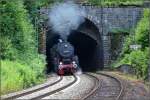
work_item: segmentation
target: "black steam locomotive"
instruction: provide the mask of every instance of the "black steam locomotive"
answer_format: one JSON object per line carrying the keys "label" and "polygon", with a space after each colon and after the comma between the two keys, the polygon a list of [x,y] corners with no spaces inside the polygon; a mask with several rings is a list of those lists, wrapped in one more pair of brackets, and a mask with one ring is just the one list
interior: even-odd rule
{"label": "black steam locomotive", "polygon": [[69,42],[65,41],[64,41],[61,39],[58,40],[60,41],[51,48],[51,53],[53,54],[51,54],[53,59],[54,69],[57,73],[57,74],[62,75],[66,74],[67,73],[75,73],[79,68],[78,58],[79,57],[75,56],[74,52],[74,48]]}

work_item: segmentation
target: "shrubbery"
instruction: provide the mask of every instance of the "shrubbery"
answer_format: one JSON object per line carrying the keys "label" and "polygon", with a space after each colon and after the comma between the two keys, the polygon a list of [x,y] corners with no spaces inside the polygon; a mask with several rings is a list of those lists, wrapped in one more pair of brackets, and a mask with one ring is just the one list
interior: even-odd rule
{"label": "shrubbery", "polygon": [[[142,77],[143,79],[147,79],[146,78],[148,74],[148,66],[150,57],[148,56],[150,55],[149,52],[150,51],[149,44],[150,25],[150,19],[149,21],[150,15],[150,9],[144,9],[144,12],[143,17],[137,25],[136,29],[135,30],[135,38],[134,40],[132,35],[131,35],[127,37],[125,42],[123,50],[121,56],[122,54],[121,58],[118,59],[118,63],[114,66],[119,66],[123,64],[128,64],[132,66],[136,71],[136,75],[139,77]],[[142,47],[142,48],[138,50],[133,51],[128,47],[132,44],[133,44],[136,43],[143,46]]]}
{"label": "shrubbery", "polygon": [[87,2],[92,4],[95,5],[109,6],[119,6],[132,5],[137,5],[138,6],[143,4],[144,0],[87,0]]}
{"label": "shrubbery", "polygon": [[[41,73],[43,68],[38,68],[38,70],[33,69],[27,64],[23,64],[17,61],[14,61],[5,60],[1,61],[1,94],[5,94],[6,93],[15,91],[25,88],[32,86],[39,83],[43,81],[44,79]],[[40,67],[44,67],[42,62],[41,64],[39,64]],[[33,62],[38,64],[38,61],[35,62]]]}
{"label": "shrubbery", "polygon": [[148,48],[143,51],[139,50],[135,51],[130,52],[132,53],[126,54],[125,55],[123,58],[124,59],[121,59],[119,63],[118,62],[116,66],[119,66],[123,64],[127,64],[131,65],[132,68],[135,69],[137,77],[143,77],[141,78],[146,79],[148,72],[147,73],[148,69],[149,55],[150,55],[149,52]]}
{"label": "shrubbery", "polygon": [[0,24],[1,22],[0,31],[0,46],[1,68],[1,85],[2,93],[5,93],[22,89],[36,84],[43,81],[44,77],[45,57],[42,55],[38,54],[38,51],[36,37],[36,32],[34,27],[31,21],[32,19],[25,7],[24,2],[24,0],[1,0],[0,3],[0,14],[1,12],[0,19]]}
{"label": "shrubbery", "polygon": [[135,32],[135,41],[139,44],[141,44],[143,49],[144,49],[144,48],[149,46],[149,37],[148,39],[150,32],[150,9],[145,9],[144,12],[143,18],[141,20],[138,24],[138,25]]}
{"label": "shrubbery", "polygon": [[23,1],[21,0],[14,0],[8,1],[4,0],[4,1],[0,3],[1,13],[0,19],[1,23],[1,42],[0,42],[3,47],[1,47],[1,55],[2,59],[8,59],[13,60],[24,57],[23,55],[29,55],[33,53],[33,55],[36,49],[35,46],[35,39],[34,35],[35,31],[33,28],[33,26],[30,21],[28,17],[27,11],[24,8]]}

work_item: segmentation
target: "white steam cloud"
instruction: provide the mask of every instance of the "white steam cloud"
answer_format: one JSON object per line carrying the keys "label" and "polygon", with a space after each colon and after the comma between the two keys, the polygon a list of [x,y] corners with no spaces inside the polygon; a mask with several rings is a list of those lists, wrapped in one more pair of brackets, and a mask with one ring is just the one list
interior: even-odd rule
{"label": "white steam cloud", "polygon": [[61,37],[65,39],[66,39],[68,35],[69,35],[72,30],[76,30],[80,24],[84,22],[84,17],[81,17],[81,13],[83,15],[85,15],[85,12],[81,9],[75,4],[71,2],[66,2],[68,3],[63,3],[55,4],[51,9],[49,16],[50,21],[49,21],[52,26],[53,31],[57,32],[56,33],[60,34]]}

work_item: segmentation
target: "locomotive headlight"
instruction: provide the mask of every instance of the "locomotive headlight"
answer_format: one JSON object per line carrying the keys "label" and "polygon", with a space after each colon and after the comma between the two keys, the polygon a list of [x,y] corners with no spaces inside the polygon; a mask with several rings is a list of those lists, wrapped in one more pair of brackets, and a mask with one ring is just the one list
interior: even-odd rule
{"label": "locomotive headlight", "polygon": [[62,65],[62,62],[58,63],[61,65]]}
{"label": "locomotive headlight", "polygon": [[74,61],[71,63],[76,64],[76,62]]}
{"label": "locomotive headlight", "polygon": [[61,62],[59,62],[59,67],[58,65],[59,69],[61,69],[63,63]]}
{"label": "locomotive headlight", "polygon": [[77,64],[73,64],[74,68],[77,68]]}
{"label": "locomotive headlight", "polygon": [[73,67],[77,68],[77,65],[75,61],[71,62],[73,63]]}

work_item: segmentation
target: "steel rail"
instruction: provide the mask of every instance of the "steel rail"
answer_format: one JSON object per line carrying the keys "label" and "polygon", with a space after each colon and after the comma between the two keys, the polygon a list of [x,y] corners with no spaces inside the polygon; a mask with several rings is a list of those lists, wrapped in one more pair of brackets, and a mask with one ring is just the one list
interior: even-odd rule
{"label": "steel rail", "polygon": [[98,78],[99,77],[94,76],[94,75],[89,73],[85,73],[86,75],[90,77],[95,79],[95,83],[94,87],[88,94],[81,98],[81,100],[84,100],[91,96],[92,94],[96,92],[96,91],[99,87],[101,82]]}
{"label": "steel rail", "polygon": [[[101,72],[97,73],[94,74],[96,74],[108,77],[115,80],[116,82],[117,80],[117,84],[118,83],[120,88],[119,93],[115,99],[116,100],[120,100],[122,95],[123,95],[124,87],[124,85],[123,85],[121,80],[115,77],[105,73],[99,73]],[[100,89],[102,88],[102,84],[100,84],[104,81],[97,78],[99,77],[95,77],[97,76],[90,74],[86,74],[89,75],[94,78],[98,79],[98,82],[95,82],[95,87],[89,92],[91,93],[89,93],[85,96],[82,98],[80,99],[84,100],[87,99],[91,96],[95,94],[94,93],[98,90],[97,89],[101,88]]]}
{"label": "steel rail", "polygon": [[95,74],[97,74],[103,75],[104,76],[109,77],[115,80],[119,83],[120,87],[120,91],[118,95],[115,100],[120,100],[122,95],[123,95],[124,90],[124,86],[122,82],[119,78],[117,78],[114,76],[104,73],[99,72]]}
{"label": "steel rail", "polygon": [[31,99],[29,100],[36,100],[41,99],[45,97],[53,94],[62,90],[64,90],[64,89],[69,87],[74,84],[77,80],[77,79],[76,75],[73,75],[74,79],[73,81],[68,84],[61,87],[57,89],[46,93],[38,96]]}
{"label": "steel rail", "polygon": [[[52,86],[60,82],[61,80],[62,82],[63,77],[60,77],[58,80],[52,83],[47,84],[42,86],[35,89],[32,89],[28,91],[29,90],[25,91],[20,91],[20,93],[15,93],[13,94],[12,92],[12,95],[9,95],[9,94],[1,96],[1,99],[4,100],[11,100],[25,95],[30,94],[37,91],[44,89],[50,86]],[[41,85],[42,85],[42,84],[41,83]]]}

